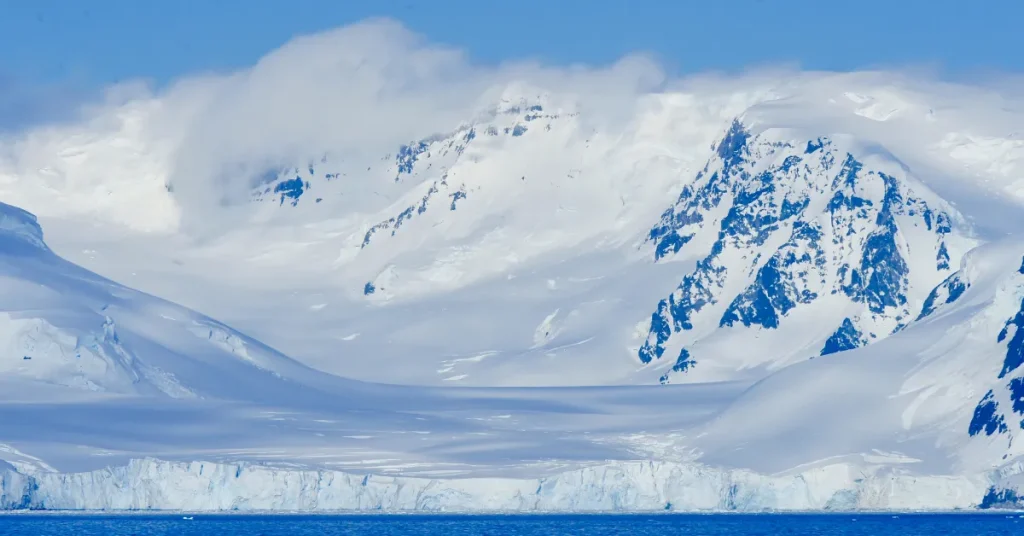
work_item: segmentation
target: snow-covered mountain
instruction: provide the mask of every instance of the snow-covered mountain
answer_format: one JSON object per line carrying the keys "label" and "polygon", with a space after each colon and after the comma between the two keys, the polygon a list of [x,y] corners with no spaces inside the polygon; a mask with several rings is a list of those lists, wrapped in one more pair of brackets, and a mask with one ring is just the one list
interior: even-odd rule
{"label": "snow-covered mountain", "polygon": [[[203,315],[115,283],[64,260],[49,249],[34,215],[0,202],[0,263],[4,292],[0,304],[4,358],[1,370],[7,390],[5,399],[26,396],[21,390],[58,387],[98,394],[196,399],[252,400],[259,392],[280,391],[279,396],[302,398],[302,391],[284,380],[303,381],[321,375],[253,339]],[[327,384],[337,388],[355,385],[340,378]]]}
{"label": "snow-covered mountain", "polygon": [[951,267],[974,242],[962,216],[889,156],[869,154],[864,163],[839,140],[824,137],[803,141],[771,129],[753,137],[738,120],[717,146],[716,154],[649,233],[655,260],[663,262],[679,255],[693,263],[676,289],[657,304],[649,334],[637,356],[646,363],[668,356],[675,360],[670,372],[661,377],[664,382],[682,372],[705,379],[728,379],[741,369],[765,366],[770,369],[816,356],[822,356],[871,344],[905,327],[919,311],[927,293],[951,271]]}
{"label": "snow-covered mountain", "polygon": [[[34,215],[0,203],[0,268],[4,291],[1,303],[4,351],[0,396],[0,413],[5,424],[0,441],[0,503],[9,508],[17,484],[62,470],[93,470],[105,465],[153,456],[182,461],[266,463],[277,459],[280,466],[331,466],[352,471],[371,470],[389,474],[499,474],[516,471],[549,472],[600,460],[630,460],[630,451],[612,440],[620,433],[654,421],[687,421],[646,407],[649,394],[629,388],[603,394],[570,390],[443,390],[368,384],[318,372],[209,317],[108,280],[61,258],[48,247]],[[683,395],[700,404],[716,405],[718,397],[666,392],[656,396],[667,409]],[[498,460],[488,457],[493,452],[505,452]],[[580,420],[580,411],[593,416]],[[376,460],[363,455],[376,451]]]}
{"label": "snow-covered mountain", "polygon": [[1015,101],[985,101],[972,88],[919,85],[881,73],[854,73],[648,93],[598,106],[571,92],[520,81],[489,89],[459,117],[399,131],[403,141],[375,135],[380,125],[360,124],[374,143],[281,148],[209,143],[204,120],[224,99],[175,109],[177,94],[151,96],[101,111],[93,122],[47,126],[1,142],[0,199],[38,214],[48,240],[31,214],[0,205],[0,266],[6,292],[0,303],[0,344],[5,344],[0,440],[2,506],[9,508],[232,508],[546,510],[957,508],[1018,504],[1024,477],[1024,241],[1023,148],[1011,119],[1024,117]]}
{"label": "snow-covered mountain", "polygon": [[[838,450],[866,452],[860,448],[890,442],[890,449],[880,448],[883,452],[900,452],[904,462],[929,471],[968,473],[1004,466],[1000,474],[1009,479],[1020,472],[1014,461],[1020,454],[1019,438],[1024,425],[1020,418],[1018,377],[1019,343],[1011,337],[1024,295],[1024,279],[1019,271],[1024,244],[1016,240],[988,244],[971,250],[964,257],[958,270],[934,288],[917,318],[895,334],[867,346],[803,362],[770,375],[742,395],[705,430],[710,452],[737,440],[735,431],[743,429],[744,440],[767,450],[786,453],[766,462],[760,469],[780,468],[799,458],[810,459]],[[756,414],[755,407],[788,408],[802,417],[797,421],[784,414]],[[814,385],[796,389],[809,381]]]}

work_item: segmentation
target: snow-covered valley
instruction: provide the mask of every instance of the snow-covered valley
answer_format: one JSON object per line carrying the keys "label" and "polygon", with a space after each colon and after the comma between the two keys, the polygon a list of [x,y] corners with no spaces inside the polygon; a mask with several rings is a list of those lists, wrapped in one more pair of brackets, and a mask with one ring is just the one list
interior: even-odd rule
{"label": "snow-covered valley", "polygon": [[[301,106],[264,115],[262,99],[275,99],[277,75],[303,71],[304,50],[314,45],[350,45],[355,34],[393,40],[406,30],[378,22],[293,42],[237,76],[182,85],[88,109],[81,119],[0,137],[0,509],[592,511],[943,510],[1024,505],[1024,183],[1021,98],[979,87],[915,81],[896,73],[800,73],[622,89],[611,82],[647,74],[631,61],[561,79],[541,69],[490,73],[376,101],[360,93],[322,99],[324,118],[361,117],[360,127],[327,121]],[[371,59],[395,71],[429,51],[408,44],[392,57]],[[344,61],[326,75],[362,74]]]}

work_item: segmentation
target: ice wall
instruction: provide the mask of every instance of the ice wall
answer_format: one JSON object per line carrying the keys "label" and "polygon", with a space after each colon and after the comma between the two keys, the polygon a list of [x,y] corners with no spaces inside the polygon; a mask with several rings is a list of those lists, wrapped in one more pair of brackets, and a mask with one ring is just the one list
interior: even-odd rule
{"label": "ice wall", "polygon": [[988,477],[914,476],[889,469],[855,467],[849,464],[834,464],[786,475],[768,476],[741,470],[720,470],[699,465],[644,461],[607,463],[540,478],[484,478],[436,479],[354,474],[335,471],[278,469],[266,466],[164,461],[143,458],[124,466],[83,473],[20,473],[10,468],[0,468],[0,509],[103,510],[270,511],[433,511],[593,512],[664,511],[885,510],[947,510],[976,507],[992,484]]}

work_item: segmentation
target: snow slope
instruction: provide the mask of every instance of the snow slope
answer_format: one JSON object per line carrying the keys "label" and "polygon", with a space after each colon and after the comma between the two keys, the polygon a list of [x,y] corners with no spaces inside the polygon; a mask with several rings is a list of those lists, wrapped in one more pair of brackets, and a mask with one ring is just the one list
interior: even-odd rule
{"label": "snow slope", "polygon": [[[306,378],[322,376],[262,344],[207,317],[109,281],[60,258],[48,248],[34,215],[0,202],[0,233],[3,283],[2,314],[4,361],[2,371],[5,382],[15,381],[26,386],[39,384],[114,395],[158,396],[179,399],[208,398],[250,399],[253,393],[267,389],[292,390],[287,396],[301,396],[300,392],[283,384],[281,377]],[[338,378],[332,386],[352,384]],[[5,397],[18,396],[7,390]]]}
{"label": "snow slope", "polygon": [[[245,462],[292,470],[311,467],[405,475],[488,476],[543,474],[585,466],[597,460],[633,460],[637,455],[617,438],[653,426],[683,427],[713,412],[743,387],[732,384],[711,385],[701,389],[652,393],[642,388],[483,390],[446,390],[366,384],[315,371],[208,317],[107,280],[60,258],[47,247],[34,215],[0,203],[0,266],[4,279],[5,351],[0,406],[0,458],[4,459],[3,505],[17,508],[11,497],[39,489],[32,479],[61,477],[62,471],[92,471],[149,457],[174,461],[209,460],[213,463]],[[693,408],[689,415],[674,415],[669,409],[681,403]],[[652,412],[648,406],[653,395],[667,411]],[[150,508],[173,507],[173,503],[153,502]]]}
{"label": "snow slope", "polygon": [[97,108],[81,122],[41,127],[0,142],[0,197],[40,215],[48,240],[32,215],[7,204],[0,207],[0,344],[5,346],[0,402],[3,505],[9,508],[419,509],[436,510],[948,509],[1017,504],[1022,481],[1024,259],[1019,99],[986,89],[916,81],[893,73],[813,73],[685,83],[598,100],[526,71],[496,82],[451,89],[469,103],[421,111],[423,125],[389,114],[392,123],[274,125],[283,130],[207,122],[261,91],[270,67],[297,58],[310,41],[294,45],[234,78],[178,87]]}
{"label": "snow slope", "polygon": [[[161,118],[156,102],[118,108],[118,120],[96,125],[55,127],[27,136],[2,168],[4,196],[41,214],[57,251],[95,271],[227,321],[310,366],[343,376],[389,383],[449,385],[593,385],[761,376],[772,369],[831,350],[873,342],[917,316],[926,296],[974,245],[1013,234],[1022,199],[1017,187],[1012,117],[1015,103],[987,102],[978,89],[921,85],[884,73],[806,76],[787,83],[754,80],[740,90],[713,92],[697,87],[636,97],[617,120],[568,94],[515,83],[473,113],[374,155],[321,153],[296,158],[289,164],[256,164],[239,172],[246,185],[241,195],[197,224],[191,190],[179,185],[167,140],[139,130]],[[707,259],[726,224],[721,265],[732,269],[708,307],[691,313],[694,329],[683,329],[670,301],[701,275],[695,263]],[[786,268],[802,273],[779,297],[759,290],[785,256],[822,255]],[[735,167],[716,152],[737,119],[751,146],[738,147]],[[686,216],[703,226],[686,247],[668,250]],[[62,210],[61,199],[92,194],[120,200],[113,212],[90,200]],[[753,316],[759,300],[771,301],[781,329],[767,327]],[[948,141],[966,131],[986,140],[1004,140],[1005,152],[990,152],[981,141]],[[871,282],[863,263],[889,261],[888,281]],[[835,182],[849,156],[859,170],[851,183]],[[824,232],[817,250],[792,228]],[[980,169],[971,155],[990,154],[999,165]],[[120,213],[139,204],[155,206],[145,217]],[[764,350],[757,355],[733,350],[755,341]],[[802,160],[788,175],[782,171],[789,156]],[[215,199],[231,194],[211,186],[203,195]],[[726,166],[739,176],[711,181]],[[732,225],[731,209],[752,228]],[[792,325],[816,324],[794,338]],[[800,210],[781,219],[784,203]]]}
{"label": "snow slope", "polygon": [[[678,254],[695,265],[670,296],[659,302],[639,358],[643,363],[661,359],[666,352],[676,356],[671,370],[662,377],[663,382],[685,373],[685,380],[727,378],[745,369],[766,365],[768,370],[816,355],[822,356],[862,346],[883,338],[909,324],[927,294],[950,271],[950,267],[974,242],[961,214],[888,158],[868,154],[867,164],[841,142],[824,137],[796,142],[791,135],[770,130],[754,136],[738,120],[718,145],[717,154],[648,234],[660,262]],[[798,334],[786,328],[789,323],[801,326]],[[756,344],[757,354],[744,350]]]}
{"label": "snow slope", "polygon": [[[1004,501],[1020,473],[1012,440],[1024,427],[1012,419],[1016,380],[1019,346],[1011,330],[1024,304],[1019,241],[972,250],[959,270],[934,289],[921,320],[869,347],[787,367],[748,389],[744,383],[632,388],[529,390],[434,390],[361,384],[315,372],[208,318],[102,279],[57,257],[47,248],[34,216],[3,204],[2,234],[9,317],[36,328],[7,335],[24,355],[4,376],[4,470],[1,503],[6,508],[104,509],[219,509],[620,511],[661,510],[951,509]],[[962,399],[987,389],[1002,390],[994,412],[986,412],[995,395],[985,394],[972,414]],[[128,463],[120,469],[92,469],[110,463]],[[749,444],[756,445],[756,458],[742,453]],[[1006,359],[992,359],[992,354],[1005,348]],[[184,461],[155,461],[152,455]]]}
{"label": "snow slope", "polygon": [[[1020,419],[1013,419],[1011,373],[1000,374],[1019,350],[1003,331],[1019,313],[1024,280],[1014,266],[1023,259],[1021,241],[987,244],[968,253],[960,269],[938,286],[927,301],[937,305],[905,329],[873,345],[811,360],[780,370],[751,387],[705,429],[701,440],[720,464],[743,455],[739,453],[727,454],[723,448],[737,444],[737,430],[743,430],[742,442],[775,454],[758,460],[759,470],[782,470],[802,460],[877,451],[879,456],[929,472],[971,473],[1004,465],[1021,454],[1013,438],[1019,439],[1022,429]],[[771,415],[754,409],[763,407],[775,408]]]}

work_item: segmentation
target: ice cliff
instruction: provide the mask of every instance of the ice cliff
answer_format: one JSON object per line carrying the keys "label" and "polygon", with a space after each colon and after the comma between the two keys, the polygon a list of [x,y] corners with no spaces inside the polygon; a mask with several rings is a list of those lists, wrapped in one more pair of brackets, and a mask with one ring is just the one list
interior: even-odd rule
{"label": "ice cliff", "polygon": [[723,471],[699,465],[641,461],[609,463],[585,467],[543,478],[498,478],[428,479],[326,471],[282,469],[250,465],[232,465],[196,462],[179,463],[144,458],[119,467],[78,474],[45,473],[25,474],[8,469],[0,474],[2,509],[245,511],[302,511],[547,512],[732,511],[889,510],[898,511],[966,509],[978,507],[992,484],[988,477],[946,476],[919,476],[888,470],[844,464],[827,465],[791,474],[769,476],[741,470]]}

